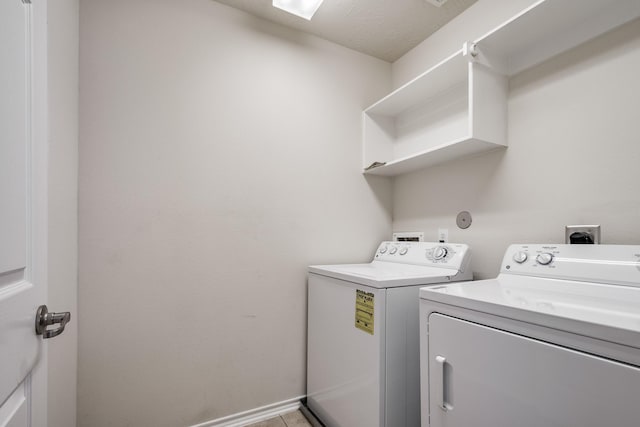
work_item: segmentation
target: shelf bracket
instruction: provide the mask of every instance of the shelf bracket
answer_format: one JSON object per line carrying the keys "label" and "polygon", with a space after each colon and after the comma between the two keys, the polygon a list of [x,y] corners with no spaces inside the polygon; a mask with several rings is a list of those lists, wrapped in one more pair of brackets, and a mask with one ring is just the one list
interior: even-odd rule
{"label": "shelf bracket", "polygon": [[473,42],[464,42],[462,52],[463,56],[467,57],[469,62],[477,63],[487,67],[495,72],[503,75],[507,75],[507,67],[503,59],[480,47],[479,43]]}
{"label": "shelf bracket", "polygon": [[467,59],[471,62],[473,62],[477,60],[480,52],[479,51],[477,43],[471,42],[465,42],[463,45],[463,51],[462,49],[463,56],[467,57]]}

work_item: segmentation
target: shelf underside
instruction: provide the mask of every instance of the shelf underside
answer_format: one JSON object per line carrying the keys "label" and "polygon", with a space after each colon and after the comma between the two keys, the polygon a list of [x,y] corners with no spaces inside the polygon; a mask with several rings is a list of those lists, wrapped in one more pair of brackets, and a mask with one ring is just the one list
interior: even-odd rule
{"label": "shelf underside", "polygon": [[464,138],[428,149],[410,156],[393,160],[384,165],[369,170],[365,170],[364,173],[369,175],[392,176],[400,175],[459,158],[503,148],[506,146],[473,138]]}
{"label": "shelf underside", "polygon": [[640,16],[640,1],[636,0],[545,0],[537,3],[489,33],[475,41],[479,47],[481,53],[486,54],[488,62],[498,71],[508,76],[516,74],[581,44]]}

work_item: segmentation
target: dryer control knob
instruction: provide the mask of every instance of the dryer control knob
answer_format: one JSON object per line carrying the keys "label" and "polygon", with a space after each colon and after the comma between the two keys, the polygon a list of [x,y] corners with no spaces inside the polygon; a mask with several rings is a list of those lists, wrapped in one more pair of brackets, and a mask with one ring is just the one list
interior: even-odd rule
{"label": "dryer control knob", "polygon": [[399,253],[401,255],[403,255],[407,254],[408,250],[408,249],[409,248],[405,247],[401,249]]}
{"label": "dryer control knob", "polygon": [[519,251],[514,254],[513,259],[516,263],[521,264],[525,262],[528,258],[528,256],[527,252],[521,251]]}
{"label": "dryer control knob", "polygon": [[448,252],[447,248],[442,246],[440,246],[435,248],[433,253],[433,257],[435,260],[439,260],[443,259],[447,256]]}
{"label": "dryer control knob", "polygon": [[536,262],[541,265],[547,265],[551,263],[553,259],[553,254],[549,253],[542,253],[536,256]]}
{"label": "dryer control knob", "polygon": [[398,248],[394,246],[394,247],[391,248],[389,252],[391,254],[395,254],[397,252]]}
{"label": "dryer control knob", "polygon": [[379,251],[380,254],[383,254],[387,252],[388,248],[388,246],[384,245],[386,246],[381,247]]}

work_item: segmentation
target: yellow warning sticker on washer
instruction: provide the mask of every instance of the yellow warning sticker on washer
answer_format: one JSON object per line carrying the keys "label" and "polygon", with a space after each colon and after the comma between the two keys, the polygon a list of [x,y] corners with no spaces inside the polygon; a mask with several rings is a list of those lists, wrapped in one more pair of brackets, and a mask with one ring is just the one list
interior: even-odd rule
{"label": "yellow warning sticker on washer", "polygon": [[355,320],[355,327],[364,331],[372,335],[374,334],[374,294],[360,290],[356,290]]}

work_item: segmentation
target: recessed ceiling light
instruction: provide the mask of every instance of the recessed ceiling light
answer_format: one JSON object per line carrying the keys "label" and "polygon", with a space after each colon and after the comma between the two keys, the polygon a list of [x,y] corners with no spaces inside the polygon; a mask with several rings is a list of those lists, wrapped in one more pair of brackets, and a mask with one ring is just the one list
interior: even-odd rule
{"label": "recessed ceiling light", "polygon": [[317,10],[323,1],[324,0],[273,0],[272,5],[275,7],[305,19],[310,20]]}
{"label": "recessed ceiling light", "polygon": [[438,7],[442,6],[448,0],[425,0],[428,2]]}

